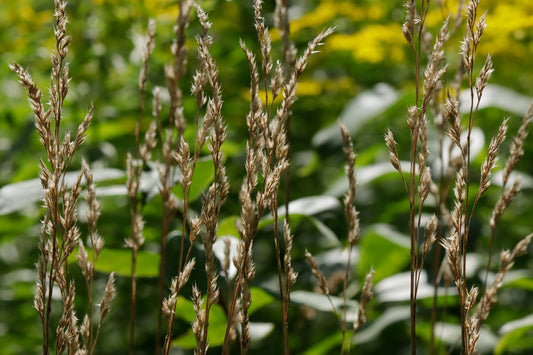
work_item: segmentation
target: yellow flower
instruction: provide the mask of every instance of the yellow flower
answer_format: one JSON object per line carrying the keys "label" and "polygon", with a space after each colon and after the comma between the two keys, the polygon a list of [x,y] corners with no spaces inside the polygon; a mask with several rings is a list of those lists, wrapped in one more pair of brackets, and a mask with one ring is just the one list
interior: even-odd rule
{"label": "yellow flower", "polygon": [[[377,5],[372,5],[365,7],[359,7],[350,2],[341,2],[329,0],[325,0],[313,11],[295,20],[291,21],[290,26],[292,33],[296,33],[306,28],[323,28],[331,24],[332,21],[340,17],[347,18],[355,22],[366,20],[376,20],[383,17],[383,8]],[[272,40],[279,40],[279,33],[276,31],[271,31]]]}
{"label": "yellow flower", "polygon": [[354,58],[360,61],[372,63],[377,63],[389,60],[396,62],[401,62],[405,61],[404,46],[405,41],[399,24],[390,24],[386,25],[370,25],[353,34],[337,34],[328,39],[327,44],[330,50],[346,50],[351,51]]}
{"label": "yellow flower", "polygon": [[[324,83],[308,80],[303,80],[298,82],[297,88],[296,95],[301,97],[304,96],[316,96],[322,93],[324,87]],[[250,102],[250,93],[248,89],[242,90],[241,96]],[[278,104],[281,103],[284,97],[282,92],[274,99],[274,104]],[[264,90],[260,90],[259,94],[263,103],[266,104],[266,96]],[[269,91],[268,101],[269,99],[269,104],[272,103],[272,95]]]}

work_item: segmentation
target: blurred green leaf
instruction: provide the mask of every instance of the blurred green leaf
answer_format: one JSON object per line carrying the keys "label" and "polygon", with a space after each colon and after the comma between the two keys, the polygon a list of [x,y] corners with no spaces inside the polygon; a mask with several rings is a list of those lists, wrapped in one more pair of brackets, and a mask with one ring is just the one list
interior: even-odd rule
{"label": "blurred green leaf", "polygon": [[[298,199],[294,200],[289,203],[289,214],[299,214],[308,216],[312,215],[316,215],[320,213],[335,210],[340,208],[341,206],[340,202],[335,198],[331,196],[325,195],[319,195],[315,196],[311,196]],[[280,216],[285,216],[285,206],[279,207],[278,214]]]}
{"label": "blurred green leaf", "polygon": [[[295,303],[307,306],[320,311],[329,312],[334,312],[335,309],[338,313],[342,309],[344,302],[343,298],[330,295],[329,297],[323,294],[306,291],[293,291],[291,294],[291,301]],[[357,318],[358,302],[354,300],[346,300],[347,312],[347,321],[353,321]]]}
{"label": "blurred green leaf", "polygon": [[[100,272],[107,273],[115,272],[115,274],[122,276],[131,277],[131,250],[127,249],[116,249],[104,248],[98,257],[95,267],[95,270]],[[136,269],[136,273],[138,277],[155,277],[159,275],[159,265],[160,255],[141,250],[137,252]],[[77,263],[74,252],[69,258],[70,263]],[[92,250],[88,249],[89,261],[92,257]]]}
{"label": "blurred green leaf", "polygon": [[509,272],[504,280],[504,287],[524,289],[523,290],[533,291],[533,272],[526,270],[513,270]]}
{"label": "blurred green leaf", "polygon": [[[435,333],[439,340],[449,347],[460,347],[461,331],[461,325],[459,324],[445,323],[437,322],[435,326]],[[478,350],[482,353],[490,353],[494,347],[497,341],[497,337],[486,327],[482,327],[480,331],[480,336],[478,342]],[[429,342],[431,324],[427,322],[417,325],[417,335],[421,338],[425,339]]]}
{"label": "blurred green leaf", "polygon": [[240,235],[237,230],[235,226],[235,222],[239,221],[241,217],[237,216],[232,216],[224,218],[221,222],[220,222],[218,227],[217,234],[221,236],[227,236],[227,235],[235,237],[240,239]]}
{"label": "blurred green leaf", "polygon": [[523,354],[525,350],[533,351],[533,315],[529,315],[524,318],[507,323],[502,326],[500,332],[504,334],[500,340],[496,345],[494,352],[497,355],[519,352]]}
{"label": "blurred green leaf", "polygon": [[[372,265],[375,271],[374,276],[374,283],[377,283],[383,279],[399,272],[407,265],[410,259],[410,244],[409,237],[398,232],[390,226],[385,224],[376,224],[365,230],[360,242],[361,254],[359,261],[359,270],[369,270]],[[361,273],[361,277],[364,278],[364,273]]]}
{"label": "blurred green leaf", "polygon": [[410,316],[410,311],[409,306],[402,306],[400,307],[391,307],[387,309],[374,321],[367,327],[363,329],[359,332],[355,334],[353,344],[371,342],[377,339],[383,330],[393,324],[398,322],[402,322],[408,320]]}
{"label": "blurred green leaf", "polygon": [[[15,183],[4,186],[0,189],[0,214],[6,214],[23,209],[33,204],[42,199],[44,195],[40,180],[39,178],[29,180]],[[116,179],[124,177],[124,172],[118,169],[106,168],[101,169],[95,169],[93,172],[94,181],[97,182]],[[70,187],[72,186],[78,177],[79,171],[73,171],[65,174],[65,183]]]}
{"label": "blurred green leaf", "polygon": [[[224,341],[227,319],[223,309],[220,305],[216,304],[211,306],[209,318],[208,341],[210,347],[216,347],[222,345]],[[182,297],[178,297],[179,302],[176,309],[176,316],[185,320],[191,324],[197,318],[191,301],[186,300]],[[191,328],[183,335],[179,336],[170,343],[174,347],[179,347],[187,349],[196,349],[196,339]],[[203,305],[205,309],[205,301]]]}
{"label": "blurred green leaf", "polygon": [[339,346],[342,341],[342,334],[340,330],[331,335],[313,345],[312,347],[305,351],[304,355],[316,355],[333,354],[333,347]]}
{"label": "blurred green leaf", "polygon": [[251,304],[248,310],[249,316],[261,308],[273,303],[277,300],[273,296],[264,290],[260,288],[256,287],[251,287],[250,289],[253,302]]}
{"label": "blurred green leaf", "polygon": [[[196,164],[192,179],[189,195],[189,201],[193,201],[197,200],[200,196],[202,191],[207,189],[214,178],[214,170],[213,163],[210,157],[206,157],[198,160]],[[183,200],[183,191],[180,184],[177,184],[173,190],[180,199]]]}
{"label": "blurred green leaf", "polygon": [[189,323],[191,323],[195,320],[196,316],[193,306],[192,301],[188,299],[186,299],[182,296],[178,296],[177,298],[176,305],[176,310],[175,312],[177,317],[186,321]]}

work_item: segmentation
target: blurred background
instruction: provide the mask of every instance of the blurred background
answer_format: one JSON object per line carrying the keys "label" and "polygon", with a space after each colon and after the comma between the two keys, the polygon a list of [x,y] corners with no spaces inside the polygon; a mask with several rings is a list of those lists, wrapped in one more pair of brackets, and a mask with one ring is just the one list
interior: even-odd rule
{"label": "blurred background", "polygon": [[[401,159],[407,160],[410,138],[406,122],[407,107],[415,102],[415,61],[400,29],[406,16],[402,1],[293,0],[290,10],[292,40],[300,51],[322,29],[336,25],[336,31],[312,58],[299,84],[291,122],[292,229],[295,236],[294,263],[299,274],[290,315],[291,346],[295,353],[319,354],[336,353],[340,340],[335,318],[322,298],[309,303],[314,283],[304,259],[305,247],[315,254],[336,293],[342,289],[338,276],[347,257],[344,247],[347,232],[340,200],[347,187],[338,121],[348,126],[356,147],[359,184],[357,207],[360,212],[362,235],[354,261],[354,279],[349,288],[351,298],[357,301],[362,279],[372,264],[375,269],[376,295],[367,315],[368,323],[355,339],[357,354],[377,354],[392,348],[400,354],[409,350],[408,305],[408,200],[398,175],[390,166],[383,136],[388,127],[394,132]],[[149,65],[146,128],[149,122],[151,91],[155,86],[165,87],[164,65],[171,62],[172,29],[179,7],[170,0],[72,0],[68,6],[68,32],[73,38],[69,53],[71,83],[65,106],[64,129],[74,130],[93,101],[95,108],[93,122],[73,168],[78,169],[82,154],[93,167],[103,207],[98,230],[107,243],[98,266],[97,296],[104,290],[107,272],[117,270],[119,292],[97,348],[97,354],[125,353],[129,298],[129,250],[122,247],[129,231],[128,199],[124,188],[126,153],[135,151],[134,130],[140,107],[138,80],[148,18],[157,20],[156,46]],[[28,69],[46,98],[50,72],[50,51],[54,48],[52,0],[21,0],[0,2],[0,315],[0,347],[2,355],[39,353],[41,345],[40,321],[33,302],[41,211],[38,160],[44,157],[26,95],[7,65],[15,61]],[[514,135],[533,97],[533,4],[530,0],[481,1],[480,9],[487,12],[487,28],[478,51],[477,69],[481,68],[489,52],[496,68],[476,119],[473,177],[477,178],[489,142],[504,117],[510,117],[508,138]],[[219,68],[224,100],[223,114],[229,130],[224,150],[232,194],[224,208],[220,234],[237,236],[232,223],[240,212],[238,193],[244,172],[246,126],[245,117],[249,107],[249,69],[238,39],[257,51],[251,0],[206,0],[199,3],[209,13],[214,41],[212,52]],[[483,328],[483,353],[533,353],[533,277],[531,255],[520,258],[502,290],[500,299]],[[139,354],[152,353],[156,320],[158,250],[161,203],[151,165],[145,175],[146,242],[141,257],[136,347]],[[261,354],[277,353],[281,348],[280,305],[274,281],[276,276],[271,223],[266,220],[255,245],[257,274],[254,284],[259,306],[251,317],[257,326],[251,352]],[[533,230],[533,144],[530,138],[525,144],[526,155],[517,168],[522,175],[522,190],[501,221],[493,250],[495,257],[502,248],[512,248],[517,241]],[[479,285],[486,262],[490,213],[502,190],[496,177],[475,216],[469,256],[471,282]],[[448,295],[443,291],[440,303],[439,354],[458,347],[456,299],[451,288]],[[201,31],[195,14],[188,29],[189,62],[183,86],[185,114],[191,120],[187,135],[193,136],[194,98],[187,96],[197,60],[194,36]],[[426,352],[429,335],[432,288],[427,281],[421,286],[418,335],[422,354]],[[457,12],[457,1],[432,1],[426,25],[435,34],[448,14]],[[452,81],[459,61],[459,45],[463,33],[460,29],[446,44],[448,70],[445,87]],[[179,319],[177,346],[190,349],[189,318]],[[211,178],[208,166],[200,170],[193,208],[200,209],[200,188],[207,186]],[[179,232],[173,232],[170,241],[168,278],[174,275],[172,253],[178,249]],[[264,3],[265,22],[273,29],[274,0]],[[84,282],[79,278],[79,317],[86,311]],[[272,30],[274,53],[280,60],[281,45],[277,30]],[[163,117],[168,117],[168,95],[162,95]],[[503,145],[501,163],[507,158],[510,139]],[[428,260],[428,279],[432,280],[432,262]],[[216,339],[211,339],[211,351],[217,354]],[[82,275],[73,265],[75,278]],[[198,269],[199,286],[204,281]],[[426,213],[433,213],[429,202]]]}

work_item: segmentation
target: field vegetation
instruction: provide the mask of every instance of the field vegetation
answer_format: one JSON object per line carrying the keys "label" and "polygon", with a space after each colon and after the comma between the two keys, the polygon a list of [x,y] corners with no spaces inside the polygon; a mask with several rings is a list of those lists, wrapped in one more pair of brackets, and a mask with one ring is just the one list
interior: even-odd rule
{"label": "field vegetation", "polygon": [[533,5],[527,0],[318,1],[166,0],[141,1],[113,0],[20,0],[0,3],[0,165],[0,347],[2,354],[160,354],[219,353],[350,354],[530,354],[533,350],[533,274],[532,270],[533,144],[527,137],[533,112],[533,71],[528,65],[533,47]]}

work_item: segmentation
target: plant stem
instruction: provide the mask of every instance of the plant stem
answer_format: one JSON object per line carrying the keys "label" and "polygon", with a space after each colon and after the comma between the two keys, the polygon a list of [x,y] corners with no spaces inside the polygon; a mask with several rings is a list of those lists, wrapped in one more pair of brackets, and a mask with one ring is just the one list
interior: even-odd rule
{"label": "plant stem", "polygon": [[159,287],[158,310],[158,317],[156,339],[156,345],[155,354],[159,355],[161,350],[162,317],[162,305],[164,297],[164,283],[166,262],[167,246],[167,240],[169,225],[169,215],[171,212],[165,205],[163,208],[163,216],[161,237],[160,246],[160,255],[159,276],[158,289]]}
{"label": "plant stem", "polygon": [[130,319],[130,329],[129,336],[130,334],[129,345],[129,354],[133,355],[134,340],[135,324],[136,300],[136,292],[137,284],[136,269],[137,247],[132,247],[132,254],[131,277],[131,296]]}

